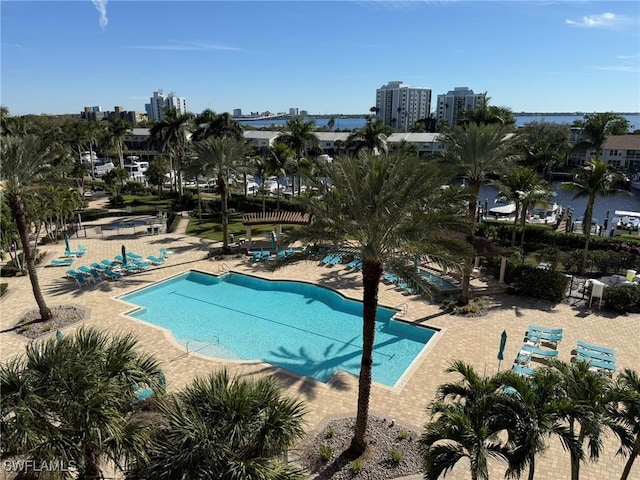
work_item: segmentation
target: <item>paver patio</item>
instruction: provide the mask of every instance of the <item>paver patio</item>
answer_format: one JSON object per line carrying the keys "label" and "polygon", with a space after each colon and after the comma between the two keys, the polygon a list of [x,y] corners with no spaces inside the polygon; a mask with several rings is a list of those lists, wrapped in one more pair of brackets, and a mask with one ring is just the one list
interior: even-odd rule
{"label": "paver patio", "polygon": [[[69,304],[81,305],[89,310],[91,316],[83,323],[115,332],[134,332],[144,350],[155,355],[162,363],[170,391],[179,389],[196,377],[224,366],[236,375],[275,375],[288,393],[299,397],[309,403],[308,432],[320,427],[328,418],[356,415],[357,377],[340,371],[326,384],[256,361],[220,361],[194,353],[188,355],[167,331],[126,316],[128,306],[115,297],[191,269],[214,273],[227,269],[273,279],[295,279],[316,283],[339,290],[346,296],[361,299],[361,273],[348,271],[342,266],[328,267],[305,261],[269,272],[262,263],[253,263],[243,257],[214,262],[207,259],[210,243],[184,234],[186,218],[177,232],[171,234],[147,235],[142,229],[98,232],[88,227],[88,237],[71,238],[72,247],[80,243],[88,248],[87,255],[75,261],[72,268],[115,257],[124,243],[129,251],[144,255],[157,255],[161,246],[175,252],[164,265],[114,281],[105,281],[80,288],[65,276],[66,267],[49,267],[50,259],[62,255],[64,242],[40,247],[49,254],[37,271],[46,300],[50,306]],[[501,332],[506,329],[508,337],[502,369],[510,368],[529,324],[564,328],[564,338],[558,347],[560,360],[569,361],[578,340],[615,348],[619,370],[625,368],[640,369],[639,315],[619,316],[580,311],[564,304],[550,306],[546,303],[505,295],[492,299],[493,307],[485,317],[463,318],[444,314],[435,306],[414,297],[404,296],[389,285],[380,284],[379,300],[381,304],[392,307],[406,304],[405,320],[416,321],[441,330],[395,388],[373,384],[370,412],[420,430],[426,421],[426,408],[439,384],[457,379],[443,372],[453,361],[460,359],[473,365],[479,373],[494,374],[499,367],[496,357]],[[28,340],[9,330],[25,312],[35,307],[28,277],[1,279],[9,284],[8,294],[0,300],[0,359],[4,360],[23,352]],[[581,469],[581,480],[618,480],[625,461],[614,455],[618,447],[617,441],[611,436],[598,463],[584,463]],[[537,479],[570,479],[569,456],[553,438],[549,450],[537,461]],[[445,478],[455,480],[468,478],[468,471],[463,463]],[[503,478],[504,465],[491,464],[491,478]],[[640,477],[640,467],[636,464],[630,478]],[[74,325],[63,330],[67,333],[80,326]]]}

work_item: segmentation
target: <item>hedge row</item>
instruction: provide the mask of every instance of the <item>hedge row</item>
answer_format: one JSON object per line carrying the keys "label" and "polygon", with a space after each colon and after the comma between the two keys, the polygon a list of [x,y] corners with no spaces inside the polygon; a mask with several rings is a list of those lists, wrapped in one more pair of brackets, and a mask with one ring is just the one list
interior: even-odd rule
{"label": "hedge row", "polygon": [[565,274],[551,270],[540,269],[526,265],[519,265],[509,273],[512,278],[510,292],[516,294],[546,300],[557,303],[564,300],[570,280]]}
{"label": "hedge row", "polygon": [[622,285],[620,286],[611,286],[604,289],[603,300],[606,309],[612,310],[621,313],[640,313],[640,285]]}

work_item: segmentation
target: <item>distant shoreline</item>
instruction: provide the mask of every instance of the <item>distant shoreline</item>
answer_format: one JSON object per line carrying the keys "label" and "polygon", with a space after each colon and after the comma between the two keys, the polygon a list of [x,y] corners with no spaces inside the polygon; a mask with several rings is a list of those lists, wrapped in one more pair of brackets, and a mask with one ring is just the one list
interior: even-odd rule
{"label": "distant shoreline", "polygon": [[[514,117],[546,117],[561,116],[582,117],[593,113],[595,112],[513,112]],[[309,113],[306,118],[322,119],[337,118],[335,119],[346,118],[364,118],[371,115],[371,113],[355,114],[315,114]],[[289,118],[293,117],[293,115],[287,114],[277,114],[266,117],[234,117],[235,120],[242,121],[278,119]],[[628,116],[636,115],[640,115],[640,112],[612,112],[618,115]]]}

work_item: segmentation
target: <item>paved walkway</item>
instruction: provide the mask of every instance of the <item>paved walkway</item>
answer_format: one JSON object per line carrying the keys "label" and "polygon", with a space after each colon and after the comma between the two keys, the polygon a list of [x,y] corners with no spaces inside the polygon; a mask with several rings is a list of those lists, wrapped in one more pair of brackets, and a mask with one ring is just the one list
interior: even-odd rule
{"label": "paved walkway", "polygon": [[[213,273],[228,269],[272,279],[298,279],[337,289],[346,296],[361,299],[361,275],[338,266],[328,267],[305,261],[274,271],[267,270],[263,264],[251,262],[244,258],[229,258],[222,261],[207,260],[207,253],[213,243],[185,235],[188,219],[184,218],[173,234],[148,235],[143,228],[131,228],[114,231],[87,228],[87,237],[71,239],[72,248],[79,243],[88,248],[88,254],[74,263],[74,267],[109,258],[120,253],[121,246],[145,256],[158,253],[160,246],[175,252],[165,265],[112,282],[106,281],[79,289],[65,275],[65,267],[49,267],[50,259],[60,256],[64,249],[64,242],[42,247],[48,255],[37,271],[48,305],[76,304],[86,307],[91,314],[84,324],[107,329],[113,332],[134,332],[144,350],[155,355],[164,366],[170,391],[180,389],[196,377],[224,366],[233,374],[270,375],[278,379],[287,392],[304,400],[309,404],[307,423],[309,433],[322,427],[331,417],[356,415],[357,377],[340,371],[325,384],[258,361],[221,361],[192,353],[188,355],[166,330],[130,318],[126,314],[132,307],[116,297],[190,269]],[[565,329],[564,339],[558,348],[560,360],[569,361],[578,339],[615,348],[619,367],[640,368],[639,316],[613,316],[576,310],[567,305],[554,306],[517,297],[503,296],[489,299],[493,307],[488,315],[476,318],[463,318],[442,314],[438,307],[413,297],[404,296],[389,285],[380,284],[379,303],[388,306],[407,305],[406,318],[440,330],[395,388],[374,384],[372,389],[371,414],[392,419],[420,431],[427,419],[426,407],[433,398],[438,385],[456,378],[443,372],[454,360],[461,359],[473,365],[479,372],[491,375],[499,369],[496,357],[501,332],[506,329],[508,337],[502,369],[510,368],[529,323]],[[0,300],[0,358],[5,360],[24,351],[28,340],[10,330],[25,312],[35,307],[28,277],[2,279],[9,284],[8,294]],[[607,441],[599,463],[586,463],[581,470],[581,480],[611,480],[620,478],[624,460],[615,456],[617,441],[612,438]],[[556,440],[552,438],[549,449],[537,464],[537,479],[570,479],[568,456]],[[446,479],[468,479],[468,473],[463,461]],[[504,465],[491,463],[491,478],[504,478]],[[631,478],[640,478],[640,466],[635,465]],[[74,325],[63,330],[68,333],[80,326]]]}

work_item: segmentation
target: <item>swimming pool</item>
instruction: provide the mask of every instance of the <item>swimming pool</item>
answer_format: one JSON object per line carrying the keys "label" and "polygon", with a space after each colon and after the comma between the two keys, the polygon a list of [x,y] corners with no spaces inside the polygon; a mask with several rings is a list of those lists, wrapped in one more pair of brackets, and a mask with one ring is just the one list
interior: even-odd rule
{"label": "swimming pool", "polygon": [[[362,346],[362,302],[347,299],[334,291],[308,283],[289,281],[272,281],[232,272],[219,277],[194,271],[183,274],[119,298],[140,307],[129,314],[135,318],[169,329],[177,340],[189,349],[218,358],[241,360],[260,360],[325,382],[339,369],[359,374]],[[392,319],[396,310],[380,307],[377,314],[374,354],[373,380],[389,386],[395,385],[437,331]]]}
{"label": "swimming pool", "polygon": [[444,294],[456,294],[461,292],[461,287],[458,286],[452,283],[447,280],[440,277],[429,271],[424,269],[420,269],[420,274],[425,280],[437,293]]}
{"label": "swimming pool", "polygon": [[105,225],[101,228],[104,230],[118,230],[128,228],[134,228],[148,225],[148,222],[144,220],[128,220],[126,221],[120,221]]}

